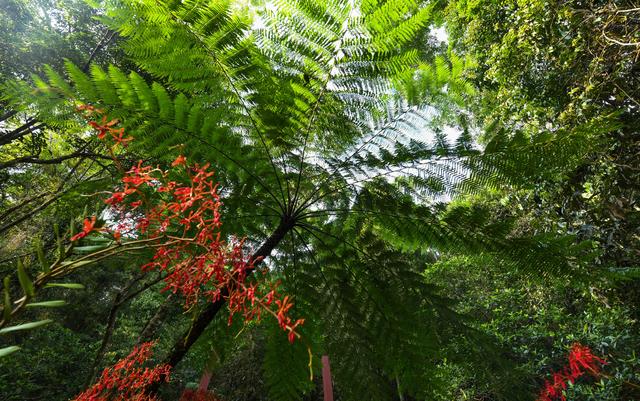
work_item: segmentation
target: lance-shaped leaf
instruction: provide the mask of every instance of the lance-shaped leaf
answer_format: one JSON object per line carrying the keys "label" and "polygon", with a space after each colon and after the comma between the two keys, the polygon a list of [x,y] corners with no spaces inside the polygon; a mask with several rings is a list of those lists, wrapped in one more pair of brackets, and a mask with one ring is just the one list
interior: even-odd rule
{"label": "lance-shaped leaf", "polygon": [[60,235],[59,225],[56,222],[53,227],[56,238],[57,246],[59,254],[59,257],[62,258],[64,254],[64,246],[62,237]]}
{"label": "lance-shaped leaf", "polygon": [[13,353],[21,349],[20,348],[19,346],[10,346],[8,347],[0,348],[0,358],[4,357]]}
{"label": "lance-shaped leaf", "polygon": [[79,268],[78,267],[87,265],[95,262],[95,260],[86,260],[76,261],[73,260],[69,261],[65,261],[60,264],[60,265],[65,267],[72,266],[75,268]]}
{"label": "lance-shaped leaf", "polygon": [[7,327],[0,329],[0,334],[4,334],[16,331],[27,330],[33,329],[49,324],[54,320],[48,319],[39,321],[31,322],[19,325]]}
{"label": "lance-shaped leaf", "polygon": [[52,301],[47,301],[31,303],[27,304],[26,307],[58,307],[66,305],[66,301],[62,300],[50,300]]}
{"label": "lance-shaped leaf", "polygon": [[3,302],[4,303],[3,310],[3,317],[5,321],[5,322],[9,320],[11,316],[12,308],[9,289],[10,285],[10,277],[8,276],[4,278]]}
{"label": "lance-shaped leaf", "polygon": [[45,285],[45,288],[56,287],[61,287],[71,289],[85,289],[84,285],[76,283],[50,283]]}
{"label": "lance-shaped leaf", "polygon": [[37,239],[35,246],[36,250],[37,257],[40,264],[41,268],[44,273],[49,273],[50,271],[50,267],[48,262],[46,259],[42,242],[40,239]]}
{"label": "lance-shaped leaf", "polygon": [[70,237],[72,238],[74,237],[76,233],[75,228],[75,223],[73,217],[70,222],[69,228],[70,232]]}
{"label": "lance-shaped leaf", "polygon": [[33,283],[29,277],[25,269],[24,265],[20,259],[18,259],[18,269],[17,273],[20,284],[24,292],[27,297],[33,297],[35,294],[35,289]]}
{"label": "lance-shaped leaf", "polygon": [[76,247],[73,248],[73,252],[78,253],[90,253],[98,251],[105,249],[110,245],[111,245],[112,241],[109,241],[109,242],[102,245],[90,245],[86,246]]}

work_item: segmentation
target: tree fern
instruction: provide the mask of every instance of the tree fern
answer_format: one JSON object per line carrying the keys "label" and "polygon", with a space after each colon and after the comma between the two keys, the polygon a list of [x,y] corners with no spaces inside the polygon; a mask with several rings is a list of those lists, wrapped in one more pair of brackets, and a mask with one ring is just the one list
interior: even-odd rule
{"label": "tree fern", "polygon": [[[177,147],[192,161],[215,164],[226,208],[224,234],[246,236],[262,257],[272,254],[272,267],[286,278],[284,285],[296,295],[302,315],[307,317],[312,350],[325,349],[333,357],[337,383],[345,399],[388,399],[398,386],[417,396],[426,394],[430,378],[457,334],[474,335],[436,289],[424,282],[420,273],[429,258],[444,252],[485,253],[504,263],[534,271],[569,271],[571,251],[580,256],[582,249],[568,246],[574,238],[514,238],[509,222],[490,222],[483,210],[462,205],[445,209],[437,198],[454,194],[459,182],[484,184],[502,177],[516,178],[533,156],[521,156],[521,147],[497,146],[482,154],[473,147],[461,103],[473,91],[464,72],[473,61],[451,54],[424,61],[412,41],[429,26],[436,3],[407,0],[374,1],[278,1],[259,11],[256,24],[228,2],[182,1],[123,1],[107,7],[104,21],[124,38],[122,46],[139,70],[128,73],[114,66],[91,66],[89,75],[67,62],[65,78],[48,69],[46,79],[35,78],[35,92],[30,84],[8,84],[3,92],[15,108],[38,111],[37,117],[48,124],[82,132],[82,124],[74,112],[74,105],[87,102],[107,109],[136,139],[129,148],[160,163],[170,162]],[[274,397],[291,400],[308,388],[300,372],[302,351],[296,347],[286,352],[269,350],[266,363],[272,366],[290,358],[296,374],[268,369]],[[451,143],[441,130],[433,129],[435,106],[463,112],[453,120],[465,129],[456,143]],[[184,352],[187,337],[199,336],[213,314],[206,304],[174,348]],[[182,356],[178,351],[167,358],[179,361]]]}

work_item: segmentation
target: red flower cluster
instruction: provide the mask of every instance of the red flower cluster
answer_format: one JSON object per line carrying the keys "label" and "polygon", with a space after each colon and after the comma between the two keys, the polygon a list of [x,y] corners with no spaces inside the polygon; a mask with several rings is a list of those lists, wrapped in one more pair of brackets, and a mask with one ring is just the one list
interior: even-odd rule
{"label": "red flower cluster", "polygon": [[[230,313],[229,324],[234,314],[241,313],[246,321],[260,319],[262,311],[266,311],[278,319],[280,327],[288,333],[290,342],[300,335],[294,330],[305,321],[301,318],[294,323],[288,315],[292,305],[289,297],[280,298],[276,291],[277,283],[265,286],[246,282],[247,274],[253,270],[255,261],[244,253],[244,240],[233,239],[228,243],[221,239],[220,228],[222,224],[220,212],[221,203],[217,184],[211,178],[214,174],[209,168],[209,164],[188,166],[186,157],[180,154],[167,170],[144,165],[142,161],[125,173],[121,181],[123,185],[104,201],[120,214],[120,221],[113,236],[119,241],[123,229],[135,236],[144,235],[158,240],[154,245],[155,253],[151,262],[141,267],[145,271],[156,270],[165,273],[165,289],[185,296],[185,308],[193,307],[201,297],[213,302],[222,298],[226,299]],[[113,131],[116,120],[107,121],[104,111],[87,106],[80,109],[90,116],[95,113],[103,116],[101,124],[90,122],[99,132],[99,137],[109,131],[117,145],[122,143],[120,129]],[[85,229],[77,238],[85,237],[93,228],[85,224]],[[268,308],[274,301],[278,307],[277,312]]]}
{"label": "red flower cluster", "polygon": [[[166,240],[157,247],[151,262],[141,267],[146,271],[156,270],[166,273],[166,290],[182,294],[186,299],[185,307],[190,307],[203,297],[214,302],[224,297],[228,303],[230,317],[241,312],[246,321],[258,319],[274,300],[279,308],[278,313],[268,310],[277,318],[283,330],[288,331],[291,342],[297,335],[295,328],[304,322],[298,319],[294,324],[287,314],[292,305],[290,298],[279,299],[274,285],[261,295],[259,284],[246,282],[247,273],[254,269],[254,261],[244,253],[244,241],[233,239],[228,244],[220,238],[221,216],[220,211],[221,203],[217,184],[211,180],[212,174],[208,164],[202,166],[195,164],[191,167],[180,167],[187,164],[184,156],[179,156],[171,169],[166,171],[139,164],[128,171],[122,179],[123,187],[114,192],[105,202],[123,213],[143,207],[146,211],[137,220],[135,228],[142,234]],[[185,174],[187,178],[184,185],[179,178]]]}
{"label": "red flower cluster", "polygon": [[564,393],[567,387],[567,383],[574,383],[576,379],[587,373],[595,376],[599,374],[600,370],[599,364],[607,364],[604,360],[592,354],[589,348],[578,343],[574,343],[568,357],[570,364],[561,371],[553,372],[551,380],[546,380],[543,388],[537,400],[538,401],[551,401],[557,399],[566,400]]}
{"label": "red flower cluster", "polygon": [[95,108],[94,106],[88,105],[81,105],[77,107],[78,111],[83,111],[88,118],[94,114],[103,116],[100,122],[94,121],[89,121],[89,125],[98,131],[98,139],[104,140],[107,134],[110,134],[111,138],[114,142],[114,146],[119,145],[125,147],[134,139],[131,137],[124,137],[124,128],[113,128],[120,122],[116,119],[110,120],[104,114],[104,110]]}
{"label": "red flower cluster", "polygon": [[151,349],[155,343],[145,343],[137,347],[126,357],[117,362],[114,366],[105,369],[97,383],[76,397],[73,401],[158,401],[157,396],[146,394],[145,389],[152,384],[164,380],[169,381],[170,366],[165,364],[159,365],[152,368],[142,367],[152,354]]}
{"label": "red flower cluster", "polygon": [[282,300],[275,300],[275,302],[278,307],[277,317],[279,325],[283,330],[289,330],[288,339],[293,344],[296,335],[295,328],[300,325],[304,323],[304,319],[297,319],[294,324],[291,319],[288,315],[288,311],[293,305],[290,300],[289,296],[285,296]]}

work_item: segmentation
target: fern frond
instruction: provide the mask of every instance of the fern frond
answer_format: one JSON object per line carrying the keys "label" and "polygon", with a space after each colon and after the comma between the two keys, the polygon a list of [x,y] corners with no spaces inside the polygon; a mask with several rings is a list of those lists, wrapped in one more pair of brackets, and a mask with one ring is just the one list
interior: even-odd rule
{"label": "fern frond", "polygon": [[605,133],[616,130],[619,126],[613,116],[593,119],[570,130],[560,130],[556,132],[547,131],[527,133],[521,131],[512,136],[508,136],[502,131],[493,134],[493,138],[488,142],[482,154],[470,158],[464,163],[470,168],[471,176],[460,187],[467,191],[474,186],[502,187],[507,184],[522,187],[530,187],[545,180],[556,180],[573,171],[591,155],[606,146]]}

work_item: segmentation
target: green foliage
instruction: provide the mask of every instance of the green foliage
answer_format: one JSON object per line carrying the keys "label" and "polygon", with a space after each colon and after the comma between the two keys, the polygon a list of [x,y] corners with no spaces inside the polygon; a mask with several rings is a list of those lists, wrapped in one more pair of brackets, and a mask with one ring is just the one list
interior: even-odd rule
{"label": "green foliage", "polygon": [[518,2],[466,1],[449,1],[446,18],[452,48],[476,60],[477,66],[473,71],[479,94],[470,106],[483,129],[482,140],[487,146],[488,162],[472,161],[471,166],[481,166],[476,175],[494,185],[505,180],[500,177],[506,173],[509,184],[534,186],[546,203],[559,208],[569,231],[591,230],[604,254],[601,264],[630,267],[636,264],[631,255],[640,246],[633,237],[631,224],[638,220],[638,211],[631,205],[637,186],[638,113],[637,46],[638,28],[631,16],[638,14],[633,2],[588,1],[578,5],[571,2],[545,1]]}
{"label": "green foliage", "polygon": [[[451,1],[446,4],[409,0],[318,1],[282,0],[248,7],[232,1],[120,1],[99,3],[99,20],[117,34],[119,47],[129,60],[102,58],[84,68],[83,59],[53,60],[29,81],[7,81],[2,84],[2,102],[18,113],[3,119],[0,164],[1,213],[16,216],[0,228],[9,262],[25,252],[25,240],[55,223],[69,234],[86,199],[78,195],[113,189],[113,167],[106,146],[90,136],[75,107],[86,102],[103,109],[135,138],[120,161],[126,169],[141,159],[163,166],[182,153],[190,162],[214,164],[224,200],[223,236],[247,237],[246,244],[258,249],[282,221],[294,221],[268,258],[269,269],[296,300],[295,314],[306,318],[303,340],[291,346],[270,327],[250,328],[255,337],[236,347],[218,319],[188,356],[189,367],[178,367],[172,397],[188,382],[195,382],[214,345],[224,349],[222,369],[253,370],[246,380],[221,378],[225,396],[248,400],[260,389],[274,401],[317,396],[309,379],[307,345],[314,354],[314,380],[318,381],[318,355],[330,354],[339,400],[466,399],[472,396],[509,400],[530,398],[544,374],[571,341],[581,340],[626,362],[616,366],[615,380],[601,386],[607,397],[621,394],[624,380],[633,380],[634,357],[624,353],[638,341],[626,327],[636,323],[619,297],[612,311],[587,297],[590,281],[607,288],[606,274],[592,274],[596,265],[615,271],[634,268],[637,173],[635,87],[631,54],[592,37],[600,26],[594,17],[582,28],[579,13],[568,3],[540,1]],[[113,360],[138,338],[142,324],[163,311],[164,296],[144,294],[127,306],[117,325],[102,324],[130,267],[137,268],[146,255],[116,260],[118,270],[103,264],[77,277],[88,290],[66,306],[68,315],[50,308],[29,308],[27,318],[62,317],[63,344],[74,344],[79,372],[89,372],[99,343],[88,339],[104,332],[114,335],[103,364]],[[47,276],[52,257],[70,256],[69,270],[81,267],[75,261],[108,245],[89,243],[67,249],[59,234],[43,238],[25,256]],[[157,333],[163,353],[183,341],[176,333],[197,319],[201,305],[183,317],[172,304]],[[434,25],[446,22],[450,35],[449,50],[420,43]],[[19,281],[27,298],[35,295],[24,265],[16,280],[6,284],[4,305],[10,305]],[[53,342],[14,355],[19,371],[28,365],[27,354],[55,350]],[[85,377],[65,383],[53,397],[67,398],[86,382]],[[76,284],[47,284],[55,299],[63,299]],[[580,317],[571,318],[565,301],[578,293]],[[483,198],[488,191],[513,191],[496,204]],[[12,398],[27,397],[36,390],[31,381]],[[51,160],[79,150],[92,152],[56,163]],[[42,192],[45,202],[31,209],[25,206]],[[612,62],[592,56],[594,48],[614,57]],[[449,202],[449,198],[465,192],[479,195]],[[59,306],[61,301],[40,301],[31,306]],[[239,392],[231,388],[236,383],[256,391]],[[34,121],[44,124],[27,136]],[[587,398],[588,386],[575,386]],[[544,289],[539,279],[556,284]],[[605,7],[599,10],[619,22]],[[585,235],[589,224],[598,232]],[[517,304],[528,303],[526,313]]]}
{"label": "green foliage", "polygon": [[[25,79],[32,73],[45,71],[44,64],[54,64],[56,68],[60,68],[65,57],[77,63],[85,62],[97,44],[105,39],[104,27],[93,19],[96,11],[83,0],[70,0],[62,2],[50,0],[6,0],[0,6],[0,35],[3,39],[0,49],[0,57],[3,61],[0,71],[0,82],[15,77]],[[95,53],[94,60],[102,62],[114,61],[118,58],[116,49],[110,43],[102,43],[109,51]]]}
{"label": "green foliage", "polygon": [[495,383],[476,382],[472,371],[453,373],[458,378],[449,389],[451,395],[465,386],[466,395],[494,394],[502,399],[515,399],[519,397],[531,397],[549,372],[563,365],[567,350],[574,341],[588,345],[599,355],[605,356],[609,364],[605,369],[608,377],[601,380],[598,385],[584,380],[567,394],[569,399],[609,400],[632,399],[635,391],[631,383],[638,382],[637,369],[638,361],[633,352],[637,345],[638,338],[634,334],[638,323],[624,303],[605,287],[577,286],[568,279],[559,280],[555,279],[542,283],[515,275],[486,257],[473,258],[453,256],[445,258],[427,269],[426,275],[431,282],[445,285],[449,294],[460,300],[459,311],[480,317],[475,325],[481,330],[495,336],[508,350],[508,355],[515,363],[516,380],[520,385],[516,393],[507,392]]}
{"label": "green foliage", "polygon": [[81,335],[56,323],[52,323],[44,329],[30,331],[28,337],[28,344],[36,343],[39,347],[25,347],[20,351],[2,359],[0,371],[0,386],[3,390],[3,396],[5,400],[15,401],[29,399],[42,399],[43,384],[48,385],[46,398],[60,400],[67,399],[80,389],[84,378],[80,374],[69,375],[69,371],[78,372],[83,372],[87,370],[90,361],[87,357],[87,335]]}
{"label": "green foliage", "polygon": [[[302,395],[309,392],[313,387],[313,382],[309,380],[312,370],[309,364],[313,364],[305,344],[300,341],[290,345],[285,336],[279,335],[280,328],[271,323],[271,328],[267,329],[267,340],[265,348],[263,367],[265,384],[268,390],[269,399],[286,401],[291,400],[299,400]],[[317,374],[318,364],[316,360],[315,367]]]}

